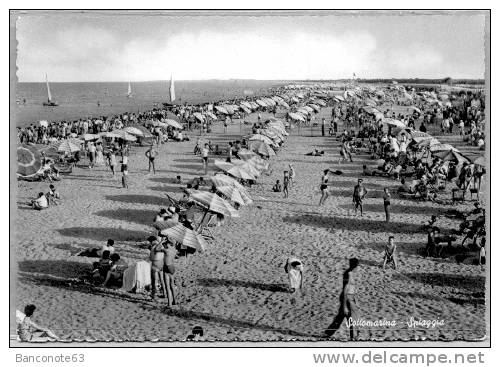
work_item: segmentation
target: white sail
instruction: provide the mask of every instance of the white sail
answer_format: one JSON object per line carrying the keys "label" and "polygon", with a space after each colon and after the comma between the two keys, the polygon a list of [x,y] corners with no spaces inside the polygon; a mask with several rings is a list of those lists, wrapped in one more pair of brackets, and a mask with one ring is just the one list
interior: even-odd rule
{"label": "white sail", "polygon": [[133,96],[132,95],[131,85],[129,81],[128,86],[128,91],[127,96],[129,97]]}
{"label": "white sail", "polygon": [[171,75],[170,87],[169,92],[170,90],[170,102],[173,102],[176,98],[175,93],[175,89],[173,77]]}
{"label": "white sail", "polygon": [[52,102],[52,98],[49,85],[47,74],[46,75],[46,81],[47,89],[48,97],[48,101],[49,103]]}

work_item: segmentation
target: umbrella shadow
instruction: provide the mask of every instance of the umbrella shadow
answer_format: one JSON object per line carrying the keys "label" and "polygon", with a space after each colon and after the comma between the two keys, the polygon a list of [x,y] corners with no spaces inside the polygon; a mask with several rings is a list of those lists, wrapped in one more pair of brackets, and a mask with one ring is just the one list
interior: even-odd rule
{"label": "umbrella shadow", "polygon": [[208,287],[239,287],[259,289],[260,290],[274,292],[286,292],[289,290],[282,284],[277,283],[271,284],[261,283],[249,281],[245,281],[233,279],[209,278],[202,278],[198,279],[198,283],[203,286]]}
{"label": "umbrella shadow", "polygon": [[360,217],[355,218],[335,217],[316,215],[298,215],[296,216],[292,216],[284,217],[283,220],[285,222],[312,226],[331,229],[332,230],[361,230],[367,232],[379,232],[402,233],[416,233],[421,231],[421,225],[411,224],[413,223],[395,222],[386,223],[385,221],[367,219]]}
{"label": "umbrella shadow", "polygon": [[33,273],[53,276],[70,278],[74,278],[86,275],[92,269],[91,264],[71,261],[57,260],[26,260],[18,262],[18,271],[23,272]]}
{"label": "umbrella shadow", "polygon": [[269,332],[275,332],[290,336],[308,338],[323,338],[322,335],[293,330],[259,323],[251,321],[225,317],[205,312],[189,310],[190,309],[172,309],[146,299],[142,296],[124,292],[119,290],[96,287],[87,284],[61,279],[52,279],[27,272],[19,277],[20,281],[26,284],[31,284],[37,286],[49,286],[86,294],[108,297],[120,301],[124,301],[138,304],[149,311],[158,311],[168,316],[180,318],[191,322],[194,320],[203,321],[228,327],[259,330]]}
{"label": "umbrella shadow", "polygon": [[[428,206],[420,206],[400,204],[394,204],[392,201],[389,209],[391,213],[415,214],[432,215],[445,215],[450,211],[445,208],[434,207]],[[381,199],[380,204],[363,204],[363,210],[367,212],[384,212],[384,207]],[[343,204],[339,207],[346,209],[352,209],[352,205],[347,204]]]}
{"label": "umbrella shadow", "polygon": [[467,304],[471,304],[475,306],[485,305],[485,292],[476,292],[472,294],[462,295],[464,297],[442,297],[430,294],[419,292],[400,292],[396,291],[391,293],[407,298],[419,298],[425,300],[437,301],[439,302],[445,299],[462,306]]}
{"label": "umbrella shadow", "polygon": [[156,215],[156,211],[149,210],[131,209],[117,209],[113,210],[105,210],[94,213],[99,216],[114,219],[130,222],[141,224],[152,224]]}
{"label": "umbrella shadow", "polygon": [[62,236],[77,238],[85,238],[98,241],[104,241],[111,238],[117,241],[130,241],[143,240],[148,237],[151,233],[140,231],[135,231],[121,228],[89,227],[69,227],[71,228],[56,229]]}
{"label": "umbrella shadow", "polygon": [[160,186],[148,187],[149,191],[150,190],[161,192],[178,194],[179,193],[183,193],[183,188],[178,186],[172,186],[162,185],[164,186]]}
{"label": "umbrella shadow", "polygon": [[155,205],[166,206],[170,205],[170,201],[167,199],[159,196],[147,195],[107,195],[104,197],[108,200],[125,203],[149,204]]}

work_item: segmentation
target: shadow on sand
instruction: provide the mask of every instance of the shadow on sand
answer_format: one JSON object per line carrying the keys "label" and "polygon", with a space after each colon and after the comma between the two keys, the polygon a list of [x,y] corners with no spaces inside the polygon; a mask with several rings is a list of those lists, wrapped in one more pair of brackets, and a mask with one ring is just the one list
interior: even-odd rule
{"label": "shadow on sand", "polygon": [[284,222],[299,224],[332,229],[333,230],[360,230],[368,232],[379,232],[402,233],[413,233],[421,231],[421,225],[399,222],[395,222],[387,223],[383,221],[366,219],[359,217],[355,218],[335,217],[330,217],[318,215],[298,215],[296,216],[290,216],[282,218]]}
{"label": "shadow on sand", "polygon": [[114,219],[141,224],[152,224],[156,215],[156,211],[149,210],[131,209],[116,209],[112,210],[105,210],[96,212],[95,215],[112,219]]}
{"label": "shadow on sand", "polygon": [[56,230],[63,236],[78,238],[85,238],[98,241],[105,241],[110,238],[114,239],[116,241],[130,241],[143,240],[148,237],[151,233],[140,231],[136,231],[119,228],[91,227],[71,227]]}
{"label": "shadow on sand", "polygon": [[203,279],[198,279],[198,283],[203,286],[210,287],[225,287],[232,286],[237,287],[252,288],[266,291],[277,292],[287,292],[288,290],[284,285],[279,283],[271,284],[260,283],[249,281],[245,281],[233,279],[207,278],[201,278]]}
{"label": "shadow on sand", "polygon": [[168,199],[159,196],[147,195],[108,195],[104,197],[108,200],[125,203],[149,204],[155,205],[166,206],[170,205]]}

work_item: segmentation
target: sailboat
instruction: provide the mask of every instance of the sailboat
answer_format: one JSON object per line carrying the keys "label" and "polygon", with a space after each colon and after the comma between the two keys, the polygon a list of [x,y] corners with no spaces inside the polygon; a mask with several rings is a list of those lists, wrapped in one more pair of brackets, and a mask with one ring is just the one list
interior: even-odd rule
{"label": "sailboat", "polygon": [[132,94],[131,85],[129,81],[128,86],[128,90],[127,97],[130,98],[132,97]]}
{"label": "sailboat", "polygon": [[48,97],[47,102],[43,102],[43,106],[58,106],[58,104],[56,102],[52,101],[52,97],[51,95],[49,83],[47,75],[46,74],[46,79],[47,91]]}
{"label": "sailboat", "polygon": [[172,106],[172,102],[176,99],[175,91],[175,87],[173,77],[171,76],[169,92],[170,102],[164,102],[163,105],[166,106]]}

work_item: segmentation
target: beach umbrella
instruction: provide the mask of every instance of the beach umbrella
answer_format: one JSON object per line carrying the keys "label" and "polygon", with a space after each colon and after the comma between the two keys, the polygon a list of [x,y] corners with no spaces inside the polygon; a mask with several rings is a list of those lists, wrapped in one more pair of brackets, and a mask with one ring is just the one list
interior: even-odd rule
{"label": "beach umbrella", "polygon": [[26,177],[31,176],[35,174],[41,169],[42,165],[42,158],[41,153],[37,151],[35,147],[23,144],[17,148],[17,161],[18,165],[17,174],[21,176]]}
{"label": "beach umbrella", "polygon": [[421,147],[429,147],[441,144],[437,139],[431,136],[427,136],[429,137],[417,137],[411,138]]}
{"label": "beach umbrella", "polygon": [[224,107],[218,106],[214,106],[215,109],[219,112],[225,114],[229,114],[229,113]]}
{"label": "beach umbrella", "polygon": [[409,108],[411,109],[409,110],[411,110],[418,113],[418,114],[422,114],[422,111],[418,108],[413,106]]}
{"label": "beach umbrella", "polygon": [[251,113],[251,109],[242,104],[240,104],[240,108],[246,113],[248,114]]}
{"label": "beach umbrella", "polygon": [[314,113],[314,109],[312,107],[308,106],[301,106],[303,107],[299,108],[299,110],[308,111],[306,112],[310,114]]}
{"label": "beach umbrella", "polygon": [[248,169],[241,165],[237,165],[232,163],[216,159],[214,161],[215,166],[234,177],[241,179],[248,180],[255,180],[256,176],[250,173]]}
{"label": "beach umbrella", "polygon": [[172,119],[165,119],[164,122],[167,125],[172,127],[176,129],[183,129],[183,126],[178,122]]}
{"label": "beach umbrella", "polygon": [[403,129],[407,127],[406,126],[402,121],[390,119],[386,119],[385,121],[383,120],[384,124],[385,122],[386,124],[394,127]]}
{"label": "beach umbrella", "polygon": [[454,151],[459,153],[458,149],[455,148],[449,144],[446,144],[440,143],[438,144],[432,145],[430,148],[431,152]]}
{"label": "beach umbrella", "polygon": [[143,137],[144,135],[144,133],[140,130],[136,128],[131,126],[127,126],[122,130],[132,135]]}
{"label": "beach umbrella", "polygon": [[[251,175],[255,177],[256,177],[260,176],[261,172],[258,170],[256,166],[247,161],[239,159],[232,159],[231,162],[232,163],[240,168],[246,171]],[[231,173],[231,170],[228,172]]]}
{"label": "beach umbrella", "polygon": [[316,99],[315,98],[314,103],[320,106],[325,107],[327,104],[324,100],[320,99]]}
{"label": "beach umbrella", "polygon": [[250,103],[252,107],[252,109],[258,109],[259,107],[259,105],[255,102],[251,101],[253,102],[250,102]]}
{"label": "beach umbrella", "polygon": [[253,152],[247,149],[243,148],[237,152],[238,157],[245,160],[249,159],[253,157],[256,157],[256,153]]}
{"label": "beach umbrella", "polygon": [[262,135],[274,140],[278,139],[279,140],[284,140],[279,136],[282,134],[278,134],[275,129],[274,131],[272,128],[268,128],[260,130],[260,135]]}
{"label": "beach umbrella", "polygon": [[263,101],[259,99],[257,101],[256,99],[256,103],[260,106],[263,107],[268,107],[268,105]]}
{"label": "beach umbrella", "polygon": [[136,141],[136,137],[130,134],[123,130],[116,129],[111,132],[111,133],[118,136],[121,139],[127,141]]}
{"label": "beach umbrella", "polygon": [[67,154],[69,154],[77,152],[81,150],[81,145],[73,141],[69,140],[65,139],[67,140],[62,140],[57,142],[52,145],[56,151],[57,150],[59,152],[63,152]]}
{"label": "beach umbrella", "polygon": [[289,117],[294,120],[304,122],[305,120],[305,118],[301,115],[300,114],[291,112],[290,114],[289,112]]}
{"label": "beach umbrella", "polygon": [[234,187],[225,185],[222,186],[216,186],[217,191],[224,195],[227,199],[238,204],[243,205],[247,205],[247,203],[243,198],[239,190],[238,190]]}
{"label": "beach umbrella", "polygon": [[224,174],[216,174],[210,178],[214,185],[219,185],[224,186],[222,185],[230,186],[234,187],[240,191],[240,193],[244,194],[244,196],[248,196],[248,193],[246,188],[234,178]]}
{"label": "beach umbrella", "polygon": [[318,105],[314,104],[307,104],[309,105],[305,107],[309,107],[311,108],[317,113],[321,112],[320,111],[320,107]]}
{"label": "beach umbrella", "polygon": [[90,141],[100,139],[100,136],[96,134],[92,134],[86,133],[88,134],[84,134],[83,137],[84,141]]}
{"label": "beach umbrella", "polygon": [[227,114],[233,115],[235,112],[232,106],[230,105],[223,105],[224,109],[229,113]]}
{"label": "beach umbrella", "polygon": [[45,120],[41,120],[40,122],[39,120],[39,125],[44,127],[48,127],[48,122]]}
{"label": "beach umbrella", "polygon": [[97,134],[98,136],[108,138],[120,138],[120,135],[116,134],[113,132],[101,132]]}
{"label": "beach umbrella", "polygon": [[476,160],[475,159],[473,163],[476,165],[483,166],[481,167],[486,167],[486,160],[484,156],[482,156],[478,157]]}
{"label": "beach umbrella", "polygon": [[365,105],[372,107],[376,106],[376,102],[370,99],[368,99],[364,101]]}
{"label": "beach umbrella", "polygon": [[253,107],[249,102],[243,101],[239,104],[244,106],[251,110]]}
{"label": "beach umbrella", "polygon": [[271,146],[276,146],[276,144],[268,137],[264,135],[260,134],[253,134],[249,139],[249,141],[262,141],[267,144]]}
{"label": "beach umbrella", "polygon": [[343,102],[341,101],[345,101],[344,97],[340,95],[336,95],[332,97],[337,100]]}
{"label": "beach umbrella", "polygon": [[262,141],[255,140],[249,142],[248,145],[249,150],[253,151],[264,156],[270,157],[276,155],[275,151],[268,145]]}
{"label": "beach umbrella", "polygon": [[412,138],[417,138],[426,137],[430,138],[432,136],[428,134],[428,133],[420,131],[414,130],[410,130],[412,131],[409,131]]}
{"label": "beach umbrella", "polygon": [[194,113],[193,116],[198,120],[201,122],[203,122],[205,118],[202,114],[197,112],[198,113]]}
{"label": "beach umbrella", "polygon": [[142,132],[143,135],[142,136],[146,138],[151,137],[152,137],[152,135],[150,131],[144,126],[136,123],[132,124],[130,124],[129,127],[132,127]]}
{"label": "beach umbrella", "polygon": [[215,120],[217,119],[217,117],[214,113],[210,112],[205,112],[205,115],[210,117],[211,118]]}
{"label": "beach umbrella", "polygon": [[247,163],[255,167],[257,170],[262,171],[267,170],[269,167],[269,163],[267,162],[263,159],[257,156],[255,156],[247,160]]}
{"label": "beach umbrella", "polygon": [[200,251],[204,251],[207,247],[207,243],[203,236],[190,229],[186,227],[178,221],[166,220],[168,221],[154,223],[153,226],[160,231],[160,235],[167,236],[172,240],[176,241],[182,245],[193,248]]}
{"label": "beach umbrella", "polygon": [[460,164],[464,162],[470,162],[470,159],[467,158],[457,151],[453,150],[450,150],[446,151],[438,151],[432,152],[432,155],[440,158],[444,161],[454,161]]}
{"label": "beach umbrella", "polygon": [[192,200],[205,207],[210,211],[227,216],[234,217],[238,217],[239,214],[230,203],[213,193],[206,191],[202,191],[191,189],[186,189],[186,191],[189,195]]}

